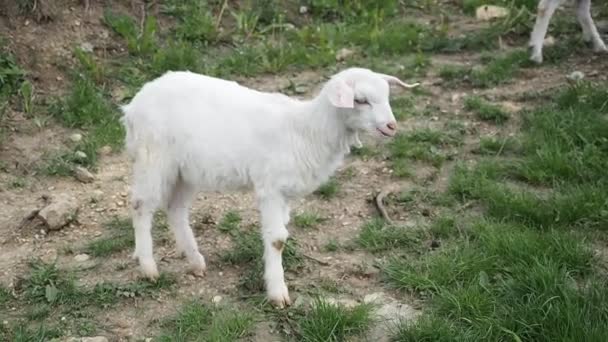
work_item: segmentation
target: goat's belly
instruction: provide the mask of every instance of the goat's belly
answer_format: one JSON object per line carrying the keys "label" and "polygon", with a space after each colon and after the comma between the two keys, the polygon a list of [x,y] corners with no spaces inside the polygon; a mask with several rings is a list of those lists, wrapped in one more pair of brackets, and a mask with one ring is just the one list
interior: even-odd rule
{"label": "goat's belly", "polygon": [[238,169],[222,167],[221,163],[214,165],[186,165],[180,169],[181,174],[186,182],[195,185],[200,191],[212,191],[231,192],[236,191],[240,192],[244,191],[248,191],[252,189],[252,184],[246,172]]}

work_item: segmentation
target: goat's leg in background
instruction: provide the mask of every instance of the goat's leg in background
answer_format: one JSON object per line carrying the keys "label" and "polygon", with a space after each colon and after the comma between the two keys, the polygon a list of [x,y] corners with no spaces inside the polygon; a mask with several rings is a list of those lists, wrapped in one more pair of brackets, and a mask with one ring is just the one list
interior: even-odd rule
{"label": "goat's leg in background", "polygon": [[594,22],[591,16],[591,0],[577,0],[576,15],[582,29],[583,39],[587,42],[591,42],[593,46],[594,52],[604,52],[608,51],[604,42],[598,32]]}
{"label": "goat's leg in background", "polygon": [[544,41],[548,28],[550,20],[558,6],[566,0],[541,0],[538,5],[536,21],[532,32],[529,45],[532,47],[532,51],[531,60],[537,63],[542,63],[543,59],[542,50]]}
{"label": "goat's leg in background", "polygon": [[280,309],[291,304],[287,286],[284,279],[284,273],[282,261],[282,253],[289,234],[284,224],[287,205],[283,197],[278,195],[263,195],[258,197],[262,226],[261,226],[264,249],[264,276],[268,300]]}
{"label": "goat's leg in background", "polygon": [[206,270],[206,266],[205,259],[199,251],[195,237],[189,223],[189,210],[193,199],[195,195],[194,187],[186,184],[183,180],[179,179],[174,187],[168,204],[167,217],[169,225],[174,234],[176,246],[176,255],[185,255],[190,265],[189,269],[194,275],[203,276]]}

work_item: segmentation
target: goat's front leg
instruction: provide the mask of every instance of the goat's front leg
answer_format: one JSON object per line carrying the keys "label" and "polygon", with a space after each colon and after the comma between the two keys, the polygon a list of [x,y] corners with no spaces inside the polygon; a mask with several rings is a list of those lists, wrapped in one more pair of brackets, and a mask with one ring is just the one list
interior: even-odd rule
{"label": "goat's front leg", "polygon": [[262,225],[262,233],[264,249],[264,276],[267,294],[269,301],[277,307],[282,308],[291,304],[287,286],[284,279],[284,272],[282,262],[282,252],[289,234],[285,226],[285,212],[287,205],[281,195],[260,197],[259,202]]}

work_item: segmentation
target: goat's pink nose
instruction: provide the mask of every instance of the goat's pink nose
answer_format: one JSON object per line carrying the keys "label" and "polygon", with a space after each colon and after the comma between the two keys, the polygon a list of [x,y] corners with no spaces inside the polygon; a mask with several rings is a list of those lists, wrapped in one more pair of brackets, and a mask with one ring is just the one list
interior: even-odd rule
{"label": "goat's pink nose", "polygon": [[389,130],[394,131],[397,129],[397,125],[396,122],[391,122],[386,125]]}

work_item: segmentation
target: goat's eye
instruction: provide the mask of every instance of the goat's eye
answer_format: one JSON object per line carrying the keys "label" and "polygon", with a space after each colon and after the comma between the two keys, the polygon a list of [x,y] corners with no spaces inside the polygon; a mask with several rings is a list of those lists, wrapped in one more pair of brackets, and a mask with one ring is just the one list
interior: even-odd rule
{"label": "goat's eye", "polygon": [[366,99],[355,99],[355,103],[359,104],[360,105],[370,104],[369,103]]}

